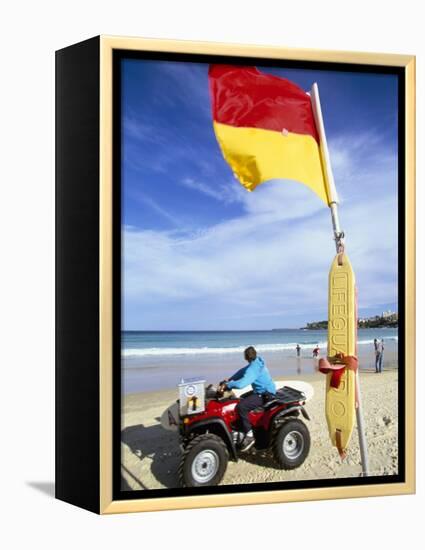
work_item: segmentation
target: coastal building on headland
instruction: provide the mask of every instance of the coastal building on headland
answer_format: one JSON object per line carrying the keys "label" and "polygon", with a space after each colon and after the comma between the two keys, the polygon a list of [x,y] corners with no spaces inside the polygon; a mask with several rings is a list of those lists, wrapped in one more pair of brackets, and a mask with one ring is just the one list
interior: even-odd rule
{"label": "coastal building on headland", "polygon": [[[396,328],[398,327],[398,313],[390,311],[384,311],[381,315],[377,315],[372,317],[358,319],[358,328],[381,328],[385,327]],[[318,321],[306,324],[305,329],[314,330],[327,329],[328,322],[325,320],[323,321]]]}
{"label": "coastal building on headland", "polygon": [[397,319],[398,317],[398,315],[390,310],[386,311],[384,311],[381,316],[383,318],[393,318],[395,316]]}
{"label": "coastal building on headland", "polygon": [[368,318],[362,318],[358,319],[358,324],[359,328],[368,328],[391,327],[398,327],[398,313],[390,311],[384,311],[380,316],[378,315]]}

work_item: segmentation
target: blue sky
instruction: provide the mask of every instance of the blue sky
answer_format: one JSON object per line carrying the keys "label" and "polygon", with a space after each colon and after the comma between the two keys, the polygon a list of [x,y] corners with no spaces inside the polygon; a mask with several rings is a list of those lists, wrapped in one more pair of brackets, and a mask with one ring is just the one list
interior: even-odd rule
{"label": "blue sky", "polygon": [[[327,275],[334,253],[329,209],[305,185],[278,179],[262,184],[252,193],[247,192],[235,179],[221,154],[213,132],[207,74],[209,65],[132,59],[122,61],[122,107],[123,277],[123,328],[129,330],[244,330],[302,326],[307,322],[327,318]],[[346,247],[356,273],[360,315],[365,316],[396,308],[397,296],[397,78],[391,75],[347,73],[257,67],[267,72],[290,79],[308,91],[314,82],[318,83],[334,175],[341,201],[340,210],[341,225],[346,234]]]}

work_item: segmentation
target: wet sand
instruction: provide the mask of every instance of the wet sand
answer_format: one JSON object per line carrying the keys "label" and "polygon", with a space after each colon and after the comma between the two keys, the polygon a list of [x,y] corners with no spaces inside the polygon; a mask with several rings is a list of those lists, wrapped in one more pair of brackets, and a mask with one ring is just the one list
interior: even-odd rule
{"label": "wet sand", "polygon": [[[208,382],[217,382],[229,376],[245,365],[242,354],[236,353],[224,353],[222,354],[200,355],[183,355],[163,357],[148,357],[124,362],[123,377],[123,388],[125,394],[146,391],[152,391],[174,389],[181,380],[194,377],[204,379]],[[311,353],[307,354],[303,352],[301,358],[295,357],[295,349],[292,354],[277,352],[266,352],[260,353],[274,379],[281,380],[286,378],[303,377],[317,373],[318,359],[313,359]],[[358,350],[359,366],[362,371],[374,370],[374,356],[373,345],[359,345]],[[397,368],[398,358],[397,344],[393,342],[387,342],[384,357],[384,368]],[[323,349],[320,356],[324,355]]]}

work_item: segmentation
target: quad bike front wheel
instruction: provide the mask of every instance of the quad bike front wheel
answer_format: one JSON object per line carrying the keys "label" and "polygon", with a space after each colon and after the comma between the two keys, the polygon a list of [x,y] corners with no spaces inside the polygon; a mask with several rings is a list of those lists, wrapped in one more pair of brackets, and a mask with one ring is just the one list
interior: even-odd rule
{"label": "quad bike front wheel", "polygon": [[310,446],[310,435],[307,426],[300,419],[287,419],[281,426],[276,433],[273,443],[273,452],[275,460],[282,469],[288,470],[297,468],[303,463],[309,454]]}
{"label": "quad bike front wheel", "polygon": [[226,445],[218,435],[206,433],[195,437],[186,447],[182,457],[179,470],[179,474],[181,485],[185,487],[201,487],[217,485],[222,479],[226,470],[228,462],[228,451]]}

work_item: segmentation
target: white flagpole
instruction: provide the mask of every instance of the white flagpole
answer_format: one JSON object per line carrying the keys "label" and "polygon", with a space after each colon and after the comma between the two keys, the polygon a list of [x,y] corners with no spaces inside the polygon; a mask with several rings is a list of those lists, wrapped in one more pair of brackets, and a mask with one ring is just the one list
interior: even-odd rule
{"label": "white flagpole", "polygon": [[[320,141],[320,149],[322,164],[328,196],[329,205],[331,213],[334,236],[337,254],[344,250],[344,232],[341,230],[338,213],[338,207],[339,201],[334,180],[327,143],[322,113],[321,108],[319,92],[317,83],[314,83],[310,94],[311,98],[313,112]],[[364,476],[369,476],[369,466],[367,444],[365,434],[359,378],[359,372],[357,369],[356,374],[356,395],[357,399],[356,414],[362,470]]]}
{"label": "white flagpole", "polygon": [[340,252],[340,248],[343,244],[344,234],[341,230],[337,208],[339,201],[332,170],[322,114],[318,86],[315,82],[310,93],[314,117],[320,140],[320,150],[328,197],[329,205],[331,212],[335,243],[337,252]]}

